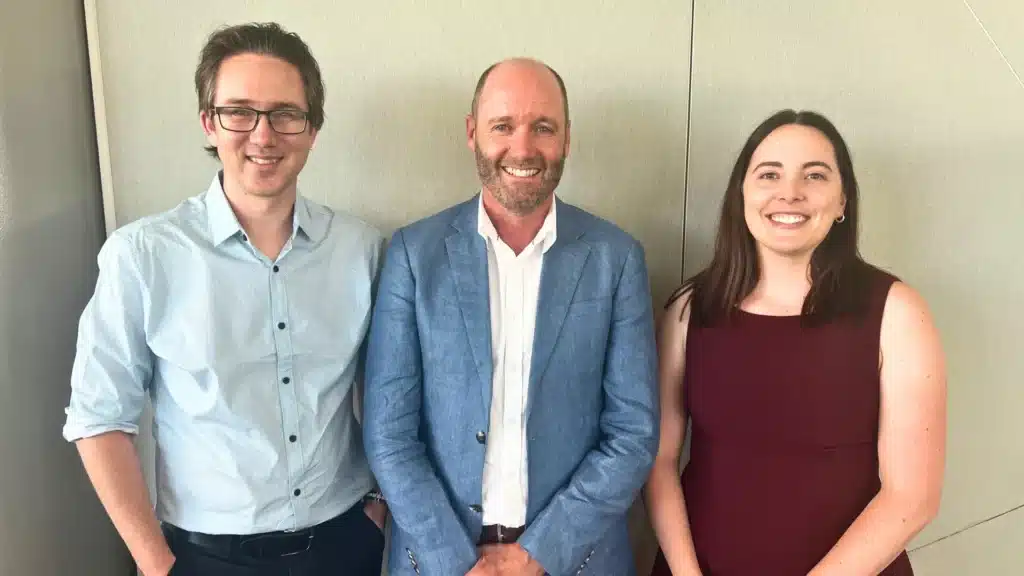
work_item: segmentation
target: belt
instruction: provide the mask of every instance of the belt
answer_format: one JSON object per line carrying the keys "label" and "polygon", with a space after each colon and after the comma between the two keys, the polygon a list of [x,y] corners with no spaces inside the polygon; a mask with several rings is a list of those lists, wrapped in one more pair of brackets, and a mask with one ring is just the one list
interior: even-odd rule
{"label": "belt", "polygon": [[168,540],[183,541],[200,548],[215,556],[225,559],[241,556],[256,559],[271,559],[287,557],[303,553],[309,550],[318,529],[330,526],[338,521],[343,515],[315,526],[295,531],[283,531],[246,535],[209,534],[189,531],[169,524],[163,526]]}
{"label": "belt", "polygon": [[481,545],[500,544],[516,542],[521,535],[525,532],[525,527],[520,527],[512,528],[500,525],[486,525],[482,527],[479,543]]}

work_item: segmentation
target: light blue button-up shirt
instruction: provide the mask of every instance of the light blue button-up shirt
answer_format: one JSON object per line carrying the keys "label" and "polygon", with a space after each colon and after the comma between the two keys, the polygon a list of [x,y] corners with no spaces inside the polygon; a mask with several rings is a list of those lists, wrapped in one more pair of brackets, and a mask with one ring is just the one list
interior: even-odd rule
{"label": "light blue button-up shirt", "polygon": [[353,400],[383,242],[381,234],[368,224],[298,196],[292,236],[275,262],[263,256],[248,240],[225,197],[218,174],[207,191],[169,211],[128,224],[111,235],[99,253],[99,275],[95,291],[81,318],[64,437],[69,441],[117,430],[135,435],[147,396],[153,403],[158,518],[184,529],[215,534],[247,534],[304,528],[332,518],[355,504],[375,485],[364,455]]}

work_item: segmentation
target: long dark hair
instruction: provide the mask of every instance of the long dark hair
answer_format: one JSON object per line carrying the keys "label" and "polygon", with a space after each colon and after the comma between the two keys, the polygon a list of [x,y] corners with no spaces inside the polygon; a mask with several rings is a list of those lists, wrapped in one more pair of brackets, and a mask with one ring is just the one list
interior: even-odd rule
{"label": "long dark hair", "polygon": [[781,110],[762,122],[748,138],[734,165],[723,200],[713,256],[707,267],[686,281],[669,299],[668,306],[689,291],[692,320],[703,327],[729,318],[755,288],[760,278],[760,262],[755,241],[748,228],[744,216],[743,184],[754,151],[767,136],[779,127],[793,124],[811,127],[826,135],[834,150],[846,202],[844,222],[834,224],[825,238],[812,255],[810,269],[811,288],[803,304],[802,315],[811,323],[827,321],[846,313],[863,313],[869,296],[863,271],[869,267],[860,256],[858,245],[858,188],[848,147],[835,126],[823,115],[810,111]]}

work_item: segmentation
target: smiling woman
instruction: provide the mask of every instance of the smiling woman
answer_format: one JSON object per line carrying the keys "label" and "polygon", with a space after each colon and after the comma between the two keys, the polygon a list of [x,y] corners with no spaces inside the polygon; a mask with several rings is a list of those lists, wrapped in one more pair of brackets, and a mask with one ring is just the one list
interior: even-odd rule
{"label": "smiling woman", "polygon": [[[659,344],[662,413],[660,449],[646,488],[650,514],[661,548],[653,574],[767,575],[825,574],[841,565],[848,573],[899,576],[913,574],[904,547],[936,515],[943,477],[945,426],[945,367],[938,337],[925,303],[911,288],[861,259],[857,244],[858,189],[848,149],[834,125],[814,112],[783,111],[766,120],[752,133],[737,160],[725,194],[713,261],[676,292],[662,321]],[[691,456],[680,480],[677,472],[687,424],[692,423]]]}

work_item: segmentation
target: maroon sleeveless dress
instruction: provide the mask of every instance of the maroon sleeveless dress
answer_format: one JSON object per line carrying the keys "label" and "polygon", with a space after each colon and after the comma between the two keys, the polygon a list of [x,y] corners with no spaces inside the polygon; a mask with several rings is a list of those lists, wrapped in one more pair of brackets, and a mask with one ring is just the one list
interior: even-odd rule
{"label": "maroon sleeveless dress", "polygon": [[[866,314],[860,318],[847,317],[818,326],[804,326],[799,316],[783,317],[762,316],[740,311],[732,320],[708,327],[688,326],[684,397],[692,426],[690,459],[683,472],[682,484],[698,560],[704,576],[804,576],[826,555],[880,489],[877,450],[880,394],[879,356],[881,316],[893,277],[871,268],[866,286],[871,292]],[[905,551],[882,574],[886,576],[909,576],[914,574]],[[670,576],[670,571],[659,551],[651,576]]]}

